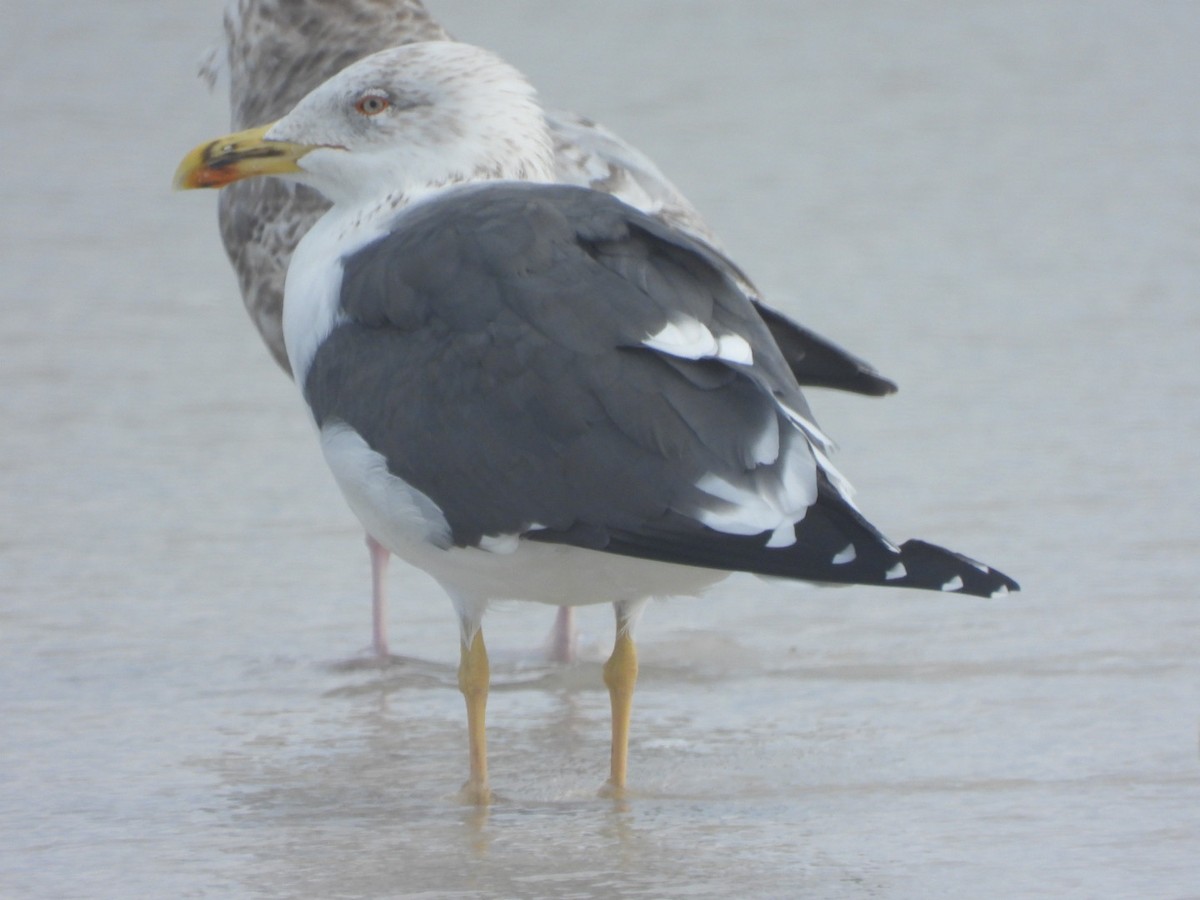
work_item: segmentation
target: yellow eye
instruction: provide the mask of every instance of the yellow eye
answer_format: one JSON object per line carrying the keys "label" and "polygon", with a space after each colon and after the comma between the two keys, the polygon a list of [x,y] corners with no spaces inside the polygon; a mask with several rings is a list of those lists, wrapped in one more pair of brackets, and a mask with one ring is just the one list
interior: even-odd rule
{"label": "yellow eye", "polygon": [[358,99],[355,104],[356,111],[365,116],[375,116],[387,110],[391,105],[390,101],[384,96],[376,94],[368,94]]}

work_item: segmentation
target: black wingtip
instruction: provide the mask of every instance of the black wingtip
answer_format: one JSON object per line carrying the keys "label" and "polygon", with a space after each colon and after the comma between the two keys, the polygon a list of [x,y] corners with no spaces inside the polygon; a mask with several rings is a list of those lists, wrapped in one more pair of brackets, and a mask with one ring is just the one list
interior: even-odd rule
{"label": "black wingtip", "polygon": [[877,372],[873,366],[759,301],[754,301],[755,307],[777,343],[800,386],[829,388],[877,397],[889,395],[897,391],[897,385]]}
{"label": "black wingtip", "polygon": [[1007,575],[967,556],[927,542],[915,539],[907,541],[900,547],[902,560],[907,575],[896,583],[904,586],[984,597],[1000,597],[1020,590],[1019,584]]}
{"label": "black wingtip", "polygon": [[898,384],[880,375],[873,370],[859,370],[856,376],[843,380],[836,384],[820,385],[813,385],[818,386],[847,390],[867,396],[881,397],[893,394],[898,391]]}

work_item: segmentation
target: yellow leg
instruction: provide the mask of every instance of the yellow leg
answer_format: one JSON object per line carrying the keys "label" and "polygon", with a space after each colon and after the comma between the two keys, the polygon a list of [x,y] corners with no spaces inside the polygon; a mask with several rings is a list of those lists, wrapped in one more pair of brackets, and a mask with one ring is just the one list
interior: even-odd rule
{"label": "yellow leg", "polygon": [[458,676],[460,689],[466,701],[470,758],[470,777],[463,787],[462,796],[466,802],[481,805],[490,804],[492,796],[488,782],[485,714],[490,680],[489,662],[481,631],[477,631],[469,648],[463,645]]}
{"label": "yellow leg", "polygon": [[627,777],[628,740],[633,697],[638,671],[636,647],[623,618],[619,614],[617,639],[612,654],[603,667],[604,680],[610,694],[612,713],[612,734],[610,776],[604,793],[619,797],[625,792]]}

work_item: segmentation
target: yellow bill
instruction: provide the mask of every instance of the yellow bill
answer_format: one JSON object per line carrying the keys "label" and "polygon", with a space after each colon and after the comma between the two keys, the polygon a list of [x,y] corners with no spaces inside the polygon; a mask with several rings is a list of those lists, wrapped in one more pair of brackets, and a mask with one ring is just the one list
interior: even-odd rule
{"label": "yellow bill", "polygon": [[297,161],[318,146],[263,140],[266,133],[274,126],[270,124],[228,135],[199,145],[186,155],[177,169],[173,182],[174,189],[219,188],[247,178],[262,175],[276,175],[300,172]]}

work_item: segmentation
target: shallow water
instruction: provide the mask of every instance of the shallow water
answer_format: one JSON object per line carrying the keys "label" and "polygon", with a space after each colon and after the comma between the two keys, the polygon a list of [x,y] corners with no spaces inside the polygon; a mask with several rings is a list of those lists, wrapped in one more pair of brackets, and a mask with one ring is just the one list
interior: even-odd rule
{"label": "shallow water", "polygon": [[218,3],[9,4],[0,33],[0,119],[4,124],[0,378],[0,898],[254,897],[1200,897],[1198,630],[1200,305],[1198,14],[1188,2],[838,4],[707,0],[592,2],[430,0],[459,36],[500,49],[543,86],[549,101],[595,115],[660,160],[777,304],[876,364],[903,388],[888,400],[811,395],[865,510],[892,534],[943,541],[1011,572],[1025,591],[991,602],[865,589],[826,590],[732,578],[702,600],[655,603],[639,628],[642,667],[631,748],[634,796],[622,806],[595,797],[607,766],[607,703],[598,668],[612,634],[608,609],[583,610],[584,661],[562,669],[537,662],[552,611],[511,604],[487,618],[496,684],[489,711],[495,807],[481,814],[453,800],[466,769],[462,705],[455,686],[456,627],[448,604],[422,575],[395,569],[392,665],[369,663],[366,553],[323,466],[299,402],[248,327],[215,234],[215,197],[168,192],[178,156],[225,125],[222,103],[193,79],[194,61],[218,35]]}

